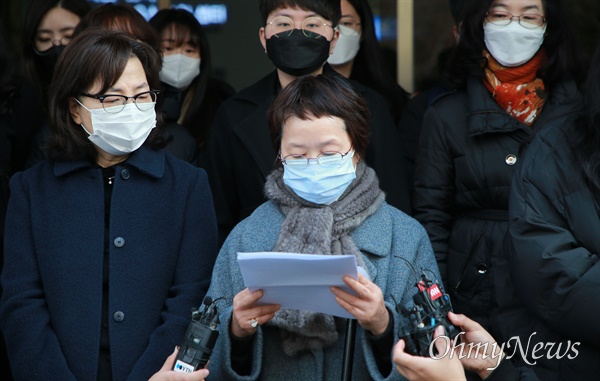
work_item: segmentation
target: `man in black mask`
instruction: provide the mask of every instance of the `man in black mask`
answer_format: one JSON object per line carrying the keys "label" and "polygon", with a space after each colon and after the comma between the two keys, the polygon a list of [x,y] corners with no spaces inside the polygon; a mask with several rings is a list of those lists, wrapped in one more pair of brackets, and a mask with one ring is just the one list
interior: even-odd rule
{"label": "man in black mask", "polygon": [[[266,200],[263,191],[266,178],[273,168],[279,153],[271,145],[266,113],[276,93],[299,76],[306,75],[338,75],[326,62],[333,50],[338,37],[336,26],[341,16],[340,2],[328,0],[258,0],[263,23],[259,31],[260,41],[276,70],[223,103],[215,119],[205,151],[205,168],[208,173],[213,195],[219,228],[219,237],[221,245],[236,224],[249,215]],[[399,138],[385,100],[376,92],[350,80],[352,87],[368,102],[372,120],[368,146],[365,159],[368,165],[375,169],[388,203],[407,213],[410,211],[409,188],[403,156],[398,153]]]}

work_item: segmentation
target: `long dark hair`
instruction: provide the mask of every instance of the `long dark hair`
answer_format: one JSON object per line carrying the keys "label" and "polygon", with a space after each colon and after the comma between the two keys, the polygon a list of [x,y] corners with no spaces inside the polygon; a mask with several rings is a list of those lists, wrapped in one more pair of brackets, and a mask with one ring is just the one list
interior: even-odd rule
{"label": "long dark hair", "polygon": [[577,129],[579,133],[576,137],[576,142],[575,147],[579,147],[575,151],[584,179],[593,187],[600,191],[600,40],[596,46],[595,52],[590,63],[586,80],[583,87],[585,111],[576,123]]}
{"label": "long dark hair", "polygon": [[52,9],[56,7],[62,8],[82,18],[91,10],[91,5],[85,0],[34,0],[28,9],[25,20],[23,30],[22,53],[23,73],[35,88],[44,107],[47,107],[47,86],[51,78],[52,73],[44,73],[44,68],[38,67],[35,62],[35,50],[34,39],[38,28],[44,16]]}
{"label": "long dark hair", "polygon": [[[125,32],[115,31],[93,27],[87,29],[77,36],[65,49],[58,59],[50,92],[50,121],[51,134],[47,149],[49,158],[56,161],[77,160],[88,158],[95,163],[97,157],[97,153],[86,132],[73,121],[70,110],[70,103],[97,82],[101,82],[101,88],[98,93],[104,93],[118,81],[130,59],[135,56],[141,61],[150,89],[157,89],[160,84],[159,73],[161,64],[160,55],[146,43],[138,41]],[[157,112],[157,127],[151,133],[144,144],[154,148],[162,147],[164,143],[160,135],[161,113]]]}
{"label": "long dark hair", "polygon": [[396,121],[398,121],[404,106],[409,98],[408,93],[400,86],[387,69],[379,42],[376,36],[373,14],[368,2],[368,0],[347,0],[355,9],[360,18],[362,34],[359,51],[355,57],[350,78],[359,82],[375,90],[385,97],[390,103],[390,110]]}
{"label": "long dark hair", "polygon": [[[541,48],[545,49],[547,60],[538,72],[538,77],[543,80],[546,88],[550,91],[558,82],[567,78],[575,79],[579,84],[583,78],[584,61],[576,42],[572,31],[567,22],[561,0],[542,0],[546,18],[546,30],[544,40]],[[464,4],[462,24],[459,35],[459,41],[452,55],[446,76],[446,81],[456,87],[464,87],[468,75],[474,75],[482,78],[484,74],[483,67],[485,63],[482,53],[485,47],[483,26],[486,14],[494,0],[469,0]]]}
{"label": "long dark hair", "polygon": [[[0,20],[0,115],[7,115],[12,113],[12,104],[16,94],[18,86],[17,74],[14,69],[17,67],[12,50],[9,44],[2,20]],[[0,157],[2,157],[2,153],[0,153]]]}
{"label": "long dark hair", "polygon": [[201,56],[200,67],[200,73],[193,81],[186,90],[185,112],[182,116],[182,124],[198,141],[201,144],[207,136],[210,125],[209,121],[200,122],[203,110],[201,106],[206,98],[209,78],[212,74],[211,54],[208,40],[203,30],[201,25],[191,12],[181,9],[163,9],[150,19],[150,24],[158,34],[160,39],[162,39],[162,33],[168,28],[173,27],[180,40],[174,42],[178,46],[184,44],[183,38],[189,38],[191,43],[198,47]]}

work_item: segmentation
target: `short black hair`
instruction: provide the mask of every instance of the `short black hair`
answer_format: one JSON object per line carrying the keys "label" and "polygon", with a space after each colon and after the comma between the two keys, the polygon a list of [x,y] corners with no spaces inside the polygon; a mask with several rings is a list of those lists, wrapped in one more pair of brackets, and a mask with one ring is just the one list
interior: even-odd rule
{"label": "short black hair", "polygon": [[276,151],[280,150],[281,139],[283,126],[288,118],[295,117],[304,120],[314,117],[318,118],[325,117],[337,117],[344,121],[345,126],[355,152],[360,158],[364,158],[369,139],[370,123],[370,113],[366,101],[354,91],[348,81],[338,73],[326,73],[319,75],[307,75],[299,77],[289,84],[278,93],[268,110],[268,122],[273,146]]}
{"label": "short black hair", "polygon": [[339,0],[259,0],[259,8],[263,23],[266,24],[270,13],[279,8],[298,8],[315,12],[322,17],[332,22],[333,26],[336,27],[341,17],[341,4]]}

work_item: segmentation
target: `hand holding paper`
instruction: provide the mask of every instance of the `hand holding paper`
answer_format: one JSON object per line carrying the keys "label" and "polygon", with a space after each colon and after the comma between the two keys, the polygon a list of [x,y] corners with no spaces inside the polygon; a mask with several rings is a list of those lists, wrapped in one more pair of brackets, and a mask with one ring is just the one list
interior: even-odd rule
{"label": "hand holding paper", "polygon": [[335,286],[349,293],[356,294],[342,281],[345,275],[358,280],[358,271],[356,263],[356,258],[352,255],[334,255],[300,254],[273,252],[262,252],[258,253],[238,253],[238,261],[245,284],[251,292],[261,288],[265,295],[259,300],[258,304],[278,304],[283,308],[288,308],[308,310],[346,318],[355,318],[338,304],[330,288]]}
{"label": "hand holding paper", "polygon": [[381,289],[374,283],[369,280],[363,275],[359,274],[358,280],[345,276],[343,281],[355,292],[351,293],[347,293],[336,287],[331,288],[336,297],[336,302],[352,315],[358,322],[362,328],[369,331],[376,336],[380,335],[384,333],[389,323],[389,315],[385,305]]}

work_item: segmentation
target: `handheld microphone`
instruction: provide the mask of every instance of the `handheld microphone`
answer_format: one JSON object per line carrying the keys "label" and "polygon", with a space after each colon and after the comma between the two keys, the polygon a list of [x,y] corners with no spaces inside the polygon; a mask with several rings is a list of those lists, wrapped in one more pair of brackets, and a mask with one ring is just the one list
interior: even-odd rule
{"label": "handheld microphone", "polygon": [[404,340],[406,344],[405,349],[407,353],[424,357],[430,357],[430,351],[437,352],[436,348],[430,348],[434,338],[434,332],[437,326],[442,325],[447,336],[451,339],[455,339],[459,332],[448,319],[447,314],[452,310],[451,307],[449,297],[441,288],[436,281],[429,280],[424,270],[419,278],[411,263],[402,257],[394,256],[404,260],[412,271],[416,279],[416,286],[418,290],[413,296],[414,305],[410,310],[404,306],[399,306],[396,302],[396,308],[409,322],[400,328],[400,338]]}
{"label": "handheld microphone", "polygon": [[217,308],[215,302],[221,298],[214,300],[209,296],[206,296],[203,303],[204,307],[201,313],[199,309],[192,309],[192,319],[188,327],[174,365],[173,370],[177,372],[191,373],[206,366],[218,338],[219,333],[218,328],[220,323]]}

